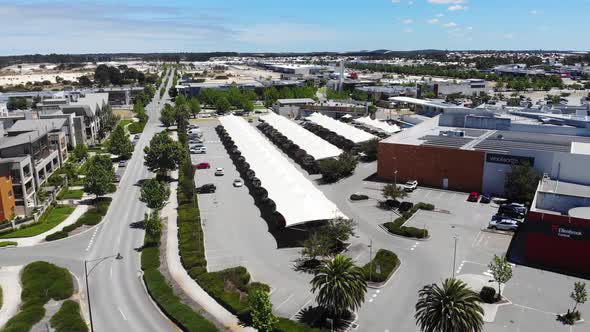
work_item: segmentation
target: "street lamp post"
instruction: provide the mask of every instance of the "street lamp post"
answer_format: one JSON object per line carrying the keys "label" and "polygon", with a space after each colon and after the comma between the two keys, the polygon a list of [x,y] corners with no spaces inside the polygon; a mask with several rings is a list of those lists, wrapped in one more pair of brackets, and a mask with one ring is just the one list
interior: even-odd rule
{"label": "street lamp post", "polygon": [[458,238],[458,234],[456,232],[454,236],[453,235],[454,241],[454,246],[453,263],[453,269],[452,274],[453,280],[455,277],[456,259],[457,242]]}
{"label": "street lamp post", "polygon": [[370,260],[369,277],[369,281],[372,281],[372,249],[373,248],[372,243],[372,239],[370,239],[370,243],[368,247],[369,247],[370,253]]}
{"label": "street lamp post", "polygon": [[[89,285],[88,281],[88,277],[95,267],[99,265],[100,263],[109,258],[116,257],[116,259],[122,259],[122,257],[119,252],[117,255],[106,256],[101,258],[94,259],[89,261],[85,259],[84,262],[84,268],[86,288],[88,307],[89,312],[90,328],[90,332],[94,332],[93,323],[91,304]],[[88,269],[87,264],[90,262],[94,262],[95,261],[100,261],[92,267],[89,272]]]}

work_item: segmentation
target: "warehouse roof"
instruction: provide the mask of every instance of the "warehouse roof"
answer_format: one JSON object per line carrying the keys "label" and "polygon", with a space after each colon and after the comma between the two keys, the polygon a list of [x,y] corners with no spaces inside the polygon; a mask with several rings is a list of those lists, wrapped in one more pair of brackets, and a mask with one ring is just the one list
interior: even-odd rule
{"label": "warehouse roof", "polygon": [[275,202],[277,212],[281,213],[285,219],[287,227],[316,220],[325,220],[337,217],[346,217],[333,202],[327,199],[323,193],[319,190],[300,172],[294,167],[292,163],[267,140],[262,134],[240,117],[229,115],[218,118],[228,133],[233,139],[241,154],[246,160],[268,193],[269,198]]}
{"label": "warehouse roof", "polygon": [[271,111],[269,115],[263,116],[264,121],[280,132],[317,160],[339,156],[343,151],[337,147],[319,137],[290,120]]}
{"label": "warehouse roof", "polygon": [[371,140],[376,138],[375,136],[364,131],[354,127],[350,125],[336,120],[332,118],[319,113],[314,113],[307,118],[307,119],[329,130],[334,132],[339,135],[344,137],[355,143],[359,143]]}

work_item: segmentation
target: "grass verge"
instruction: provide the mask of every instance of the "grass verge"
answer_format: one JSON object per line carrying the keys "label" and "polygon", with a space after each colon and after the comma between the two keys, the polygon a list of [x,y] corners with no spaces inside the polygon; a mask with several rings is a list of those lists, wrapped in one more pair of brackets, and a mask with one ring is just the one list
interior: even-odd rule
{"label": "grass verge", "polygon": [[368,263],[362,267],[365,277],[367,281],[380,283],[386,281],[399,263],[399,259],[396,254],[388,250],[384,249],[379,249],[372,261]]}
{"label": "grass verge", "polygon": [[95,201],[95,206],[89,209],[73,224],[64,227],[61,231],[49,235],[44,239],[47,241],[52,241],[63,238],[67,237],[69,233],[80,227],[84,225],[92,226],[100,223],[102,219],[107,212],[112,199],[108,197],[102,197]]}
{"label": "grass verge", "polygon": [[28,225],[22,226],[20,229],[1,232],[0,239],[5,238],[21,238],[35,236],[50,230],[57,226],[62,222],[73,212],[75,208],[67,205],[58,205],[54,206],[50,206],[36,222]]}
{"label": "grass verge", "polygon": [[18,313],[7,322],[2,331],[5,332],[23,332],[30,331],[31,328],[44,317],[45,313],[44,305],[51,299],[58,301],[67,299],[72,296],[74,287],[72,277],[68,270],[46,262],[38,261],[29,264],[24,268],[21,276],[22,288],[21,298],[22,302]]}
{"label": "grass verge", "polygon": [[425,203],[416,203],[410,210],[406,212],[401,216],[396,219],[392,222],[384,223],[383,225],[390,233],[406,237],[416,238],[420,239],[428,237],[428,230],[412,227],[403,226],[403,224],[413,216],[419,209],[431,211],[435,209],[434,205]]}
{"label": "grass verge", "polygon": [[5,247],[14,246],[18,246],[18,243],[13,241],[4,241],[0,242],[0,248]]}
{"label": "grass verge", "polygon": [[133,122],[127,127],[128,129],[130,134],[137,134],[143,132],[144,128],[145,128],[146,122]]}
{"label": "grass verge", "polygon": [[84,193],[85,192],[81,189],[70,189],[66,191],[65,189],[61,191],[57,197],[59,200],[68,199],[81,199]]}
{"label": "grass verge", "polygon": [[88,327],[81,315],[79,303],[71,300],[65,300],[62,304],[58,312],[54,314],[50,321],[51,327],[55,329],[56,332],[88,332]]}

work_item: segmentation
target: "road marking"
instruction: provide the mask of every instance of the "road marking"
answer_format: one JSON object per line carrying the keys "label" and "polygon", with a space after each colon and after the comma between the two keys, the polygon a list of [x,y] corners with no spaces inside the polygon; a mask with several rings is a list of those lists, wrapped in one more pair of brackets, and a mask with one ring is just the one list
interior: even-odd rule
{"label": "road marking", "polygon": [[290,294],[289,297],[277,306],[276,309],[278,309],[284,304],[290,300],[294,295],[292,294]]}
{"label": "road marking", "polygon": [[556,315],[557,315],[557,313],[545,311],[531,307],[526,306],[518,304],[512,303],[512,305],[525,309],[526,309],[543,313],[547,314]]}
{"label": "road marking", "polygon": [[301,311],[301,309],[305,308],[313,299],[312,297],[311,299],[307,301],[304,305],[300,307],[294,315],[289,318],[292,320],[293,320],[297,314]]}
{"label": "road marking", "polygon": [[122,316],[126,321],[127,319],[126,317],[120,308],[118,308],[119,311]]}
{"label": "road marking", "polygon": [[113,274],[113,270],[111,266],[110,271],[110,276],[112,280]]}

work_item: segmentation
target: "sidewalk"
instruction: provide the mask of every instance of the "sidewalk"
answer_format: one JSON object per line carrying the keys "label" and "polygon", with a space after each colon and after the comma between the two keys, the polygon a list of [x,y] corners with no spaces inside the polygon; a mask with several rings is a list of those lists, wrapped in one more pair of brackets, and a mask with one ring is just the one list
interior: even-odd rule
{"label": "sidewalk", "polygon": [[[181,263],[178,245],[177,210],[178,205],[176,197],[178,182],[172,182],[170,186],[170,202],[166,205],[162,211],[162,217],[166,217],[168,221],[167,225],[166,252],[166,260],[170,274],[183,291],[219,322],[232,331],[255,331],[253,328],[241,326],[237,318],[218,303],[195,282],[188,274]],[[178,178],[178,171],[173,171],[171,177]]]}
{"label": "sidewalk", "polygon": [[40,234],[32,237],[22,238],[8,238],[0,240],[2,241],[10,241],[17,242],[19,247],[33,246],[43,242],[48,235],[55,233],[63,229],[63,227],[68,226],[73,224],[88,210],[89,206],[87,205],[77,205],[74,211],[61,223],[50,230]]}
{"label": "sidewalk", "polygon": [[3,295],[3,303],[0,309],[0,328],[4,326],[8,320],[16,314],[21,301],[21,295],[20,272],[23,266],[8,266],[6,267],[0,267],[0,286],[2,287]]}

